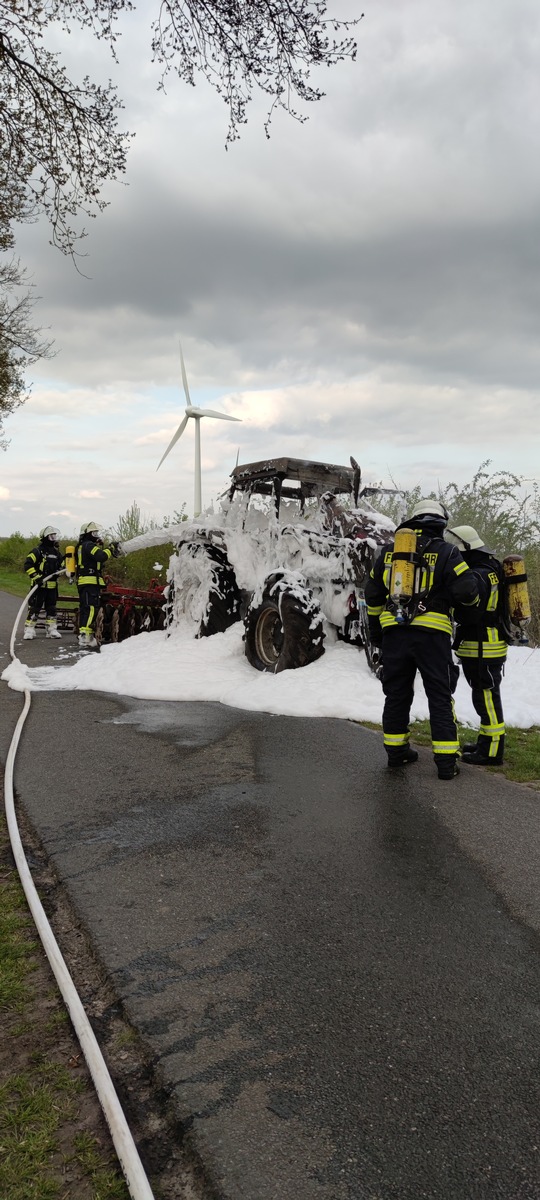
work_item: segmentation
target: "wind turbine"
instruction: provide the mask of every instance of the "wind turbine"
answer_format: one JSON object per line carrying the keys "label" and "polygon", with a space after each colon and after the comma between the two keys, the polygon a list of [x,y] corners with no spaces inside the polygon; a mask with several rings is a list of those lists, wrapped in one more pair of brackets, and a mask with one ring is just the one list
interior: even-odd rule
{"label": "wind turbine", "polygon": [[184,432],[188,423],[189,418],[193,418],[195,422],[195,469],[194,492],[194,517],[200,515],[202,504],[200,423],[203,417],[210,417],[230,421],[241,421],[241,418],[235,418],[224,413],[209,409],[204,409],[192,405],[182,351],[181,343],[180,350],[181,369],[184,392],[187,403],[184,417],[161,459],[157,471],[169,453]]}

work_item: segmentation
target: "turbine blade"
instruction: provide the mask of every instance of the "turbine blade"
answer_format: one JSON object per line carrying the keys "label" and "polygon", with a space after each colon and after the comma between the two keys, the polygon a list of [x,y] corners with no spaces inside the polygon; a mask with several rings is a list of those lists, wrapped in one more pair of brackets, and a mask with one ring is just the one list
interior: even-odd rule
{"label": "turbine blade", "polygon": [[208,416],[220,419],[231,421],[241,421],[241,418],[236,418],[220,412],[214,410],[208,409],[199,409],[198,411],[201,416]]}
{"label": "turbine blade", "polygon": [[186,415],[178,428],[161,459],[156,470],[158,470],[169,453],[183,433],[188,422],[188,416]]}
{"label": "turbine blade", "polygon": [[181,369],[182,379],[184,390],[185,395],[188,406],[191,406],[191,400],[190,396],[189,389],[183,356],[181,344],[180,342],[180,351]]}

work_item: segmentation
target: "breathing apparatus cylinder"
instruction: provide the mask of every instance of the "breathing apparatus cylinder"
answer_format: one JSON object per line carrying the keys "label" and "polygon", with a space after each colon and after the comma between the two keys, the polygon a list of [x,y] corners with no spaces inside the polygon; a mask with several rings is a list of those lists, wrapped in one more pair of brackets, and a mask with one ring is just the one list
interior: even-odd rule
{"label": "breathing apparatus cylinder", "polygon": [[524,633],[525,626],[529,623],[531,616],[531,611],[527,583],[527,577],[524,560],[520,555],[514,554],[504,558],[502,563],[505,576],[508,602],[508,611],[511,623],[521,632],[523,641],[527,640]]}
{"label": "breathing apparatus cylinder", "polygon": [[71,581],[75,575],[76,571],[75,548],[73,545],[67,545],[65,552],[65,560],[64,565],[66,574]]}
{"label": "breathing apparatus cylinder", "polygon": [[415,593],[415,587],[417,566],[415,559],[417,544],[417,536],[413,529],[405,527],[398,530],[395,535],[389,590],[389,597],[395,608],[397,621],[406,621],[406,609]]}

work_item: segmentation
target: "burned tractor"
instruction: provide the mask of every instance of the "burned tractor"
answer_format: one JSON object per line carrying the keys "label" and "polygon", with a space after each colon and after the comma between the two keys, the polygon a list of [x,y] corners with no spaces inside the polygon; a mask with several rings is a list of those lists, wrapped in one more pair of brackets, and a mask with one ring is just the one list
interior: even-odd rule
{"label": "burned tractor", "polygon": [[377,666],[370,648],[364,586],[378,549],[392,540],[395,527],[391,519],[376,511],[369,497],[393,489],[361,488],[360,468],[353,458],[351,468],[284,457],[235,467],[219,516],[199,519],[177,528],[176,551],[171,558],[168,571],[167,624],[169,630],[188,619],[201,637],[223,632],[234,623],[243,619],[246,658],[257,670],[275,673],[308,665],[323,655],[325,638],[333,636],[364,649],[370,667]]}

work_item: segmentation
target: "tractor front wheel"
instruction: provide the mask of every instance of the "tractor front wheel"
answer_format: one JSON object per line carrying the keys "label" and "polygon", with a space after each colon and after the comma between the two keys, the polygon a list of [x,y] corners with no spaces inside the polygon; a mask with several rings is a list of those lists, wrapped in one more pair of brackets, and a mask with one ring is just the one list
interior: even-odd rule
{"label": "tractor front wheel", "polygon": [[316,660],[324,653],[324,633],[322,616],[319,608],[308,588],[295,582],[291,583],[277,573],[267,580],[261,603],[249,607],[244,621],[245,629],[245,653],[251,665],[260,671],[278,673],[287,669],[296,669]]}

